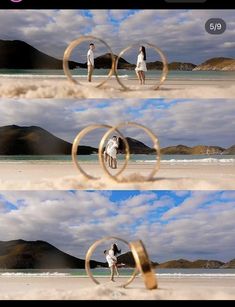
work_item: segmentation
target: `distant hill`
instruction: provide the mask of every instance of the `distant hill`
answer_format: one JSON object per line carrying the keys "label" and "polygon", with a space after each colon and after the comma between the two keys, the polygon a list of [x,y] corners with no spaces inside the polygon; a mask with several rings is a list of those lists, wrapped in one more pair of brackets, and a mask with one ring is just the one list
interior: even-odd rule
{"label": "distant hill", "polygon": [[235,259],[232,259],[232,260],[226,263],[222,266],[222,268],[226,268],[235,269]]}
{"label": "distant hill", "polygon": [[[22,127],[14,125],[8,126],[0,127],[0,155],[70,155],[71,153],[72,144],[65,141],[57,137],[45,130],[41,128],[36,126],[26,127]],[[130,147],[130,152],[134,154],[144,153],[149,154],[155,151],[143,143],[139,141],[132,138],[126,137],[127,141]],[[89,155],[98,152],[98,149],[93,147],[87,146],[79,146],[78,150],[78,154],[83,155]],[[123,150],[123,144],[121,141],[121,150]]]}
{"label": "distant hill", "polygon": [[[55,136],[49,132],[37,126],[23,127],[15,125],[6,126],[0,127],[0,155],[71,155],[72,144],[61,139]],[[224,155],[235,154],[235,145],[234,145],[227,149],[217,146],[209,146],[201,145],[190,147],[183,145],[177,145],[164,148],[161,148],[161,154],[170,155],[209,155],[222,154]],[[155,154],[155,150],[142,142],[130,137],[126,137],[127,142],[128,142],[131,154]],[[98,152],[98,149],[90,146],[85,146],[81,145],[78,149],[78,155],[90,155]],[[124,143],[120,138],[119,153],[123,153],[125,148]]]}
{"label": "distant hill", "polygon": [[201,260],[191,261],[184,259],[181,259],[177,260],[173,260],[162,263],[155,267],[158,268],[166,269],[175,268],[196,269],[200,268],[217,269],[224,265],[224,262],[219,261],[215,260]]}
{"label": "distant hill", "polygon": [[[95,58],[94,60],[95,68],[101,69],[100,68],[110,69],[112,64],[111,54],[109,53],[107,53],[105,54]],[[121,57],[118,62],[118,69],[134,69],[135,67],[135,65],[131,64],[125,60]],[[114,55],[115,60],[117,59],[117,55]]]}
{"label": "distant hill", "polygon": [[200,70],[207,71],[229,71],[235,71],[235,59],[229,58],[219,57],[217,58],[213,58],[206,61],[200,65],[199,65],[192,70],[196,71]]}
{"label": "distant hill", "polygon": [[[195,64],[189,63],[176,62],[172,62],[168,64],[168,69],[170,70],[187,71],[192,71],[196,66]],[[148,62],[146,65],[148,70],[162,70],[163,68],[163,63],[159,61],[154,61],[156,62]]]}
{"label": "distant hill", "polygon": [[153,62],[147,62],[146,65],[148,70],[162,70],[163,68],[163,63],[160,61],[157,61]]}
{"label": "distant hill", "polygon": [[[135,262],[132,252],[128,252],[126,253],[121,255],[117,257],[118,261],[118,264],[125,264],[125,267],[131,267],[131,268],[135,267]],[[158,263],[156,263],[152,262],[153,267],[155,267],[160,264]]]}
{"label": "distant hill", "polygon": [[[16,40],[0,40],[0,69],[7,69],[62,69],[63,67],[62,60],[57,59],[46,54],[40,51],[28,44],[22,41]],[[74,68],[80,64],[72,61],[69,61],[69,68]]]}
{"label": "distant hill", "polygon": [[232,146],[224,151],[223,154],[230,155],[234,155],[235,153],[235,145]]}
{"label": "distant hill", "polygon": [[[63,65],[62,60],[55,58],[44,53],[34,47],[23,41],[17,40],[0,40],[0,69],[62,69]],[[210,59],[199,65],[198,66],[192,63],[182,62],[172,62],[168,64],[169,70],[189,71],[206,70],[218,70],[231,71],[235,70],[235,59],[220,57]],[[109,52],[95,58],[95,68],[100,69],[100,68],[109,69],[111,66],[111,56]],[[136,63],[130,63],[123,58],[119,58],[118,69],[123,69],[132,70],[136,67]],[[159,60],[154,62],[147,62],[147,66],[148,70],[162,70],[163,64]],[[87,68],[87,63],[80,63],[73,61],[69,61],[69,67],[72,69],[80,67],[81,68]],[[117,59],[117,54],[113,56]]]}
{"label": "distant hill", "polygon": [[176,62],[173,62],[169,63],[169,67],[168,65],[169,70],[187,71],[191,71],[198,65],[196,65],[192,63],[188,63]]}
{"label": "distant hill", "polygon": [[[155,150],[149,147],[142,142],[135,139],[134,138],[126,137],[126,139],[130,149],[130,153],[133,154],[151,154],[155,153]],[[124,152],[125,148],[124,142],[120,139],[119,144],[119,150],[122,152]]]}
{"label": "distant hill", "polygon": [[[71,153],[72,144],[69,143],[57,137],[45,130],[41,128],[36,126],[26,127],[21,127],[14,125],[8,126],[0,127],[0,155],[70,155]],[[80,146],[78,150],[78,154],[91,154],[98,151],[95,148],[87,146]]]}
{"label": "distant hill", "polygon": [[135,262],[132,252],[128,252],[126,253],[121,255],[117,257],[118,261],[118,264],[125,264],[126,267],[135,267]]}
{"label": "distant hill", "polygon": [[217,146],[210,146],[200,145],[192,147],[190,147],[183,145],[179,145],[175,146],[172,146],[160,149],[162,154],[171,155],[177,154],[188,155],[204,155],[209,154],[207,155],[221,154],[225,152],[225,149],[221,147]]}
{"label": "distant hill", "polygon": [[[42,241],[33,241],[16,240],[12,241],[0,241],[0,268],[5,269],[53,269],[68,268],[72,268],[85,269],[85,261],[74,257],[61,251],[52,245],[46,242]],[[92,268],[103,266],[107,264],[94,261],[90,262]]]}
{"label": "distant hill", "polygon": [[[0,241],[0,269],[64,269],[68,268],[73,269],[85,269],[85,260],[77,258],[68,254],[63,252],[47,242],[38,240],[37,241],[13,240],[11,241]],[[191,261],[184,259],[179,259],[177,260],[173,260],[161,263],[161,264],[152,262],[153,267],[160,269],[173,269],[177,268],[194,269],[202,269],[235,268],[235,259],[232,260],[226,263],[216,260],[201,260]],[[118,261],[118,264],[124,264],[124,267],[129,267],[133,268],[135,264],[133,256],[131,252],[128,252],[117,257]],[[107,267],[107,262],[100,262],[92,260],[90,261],[91,268]]]}

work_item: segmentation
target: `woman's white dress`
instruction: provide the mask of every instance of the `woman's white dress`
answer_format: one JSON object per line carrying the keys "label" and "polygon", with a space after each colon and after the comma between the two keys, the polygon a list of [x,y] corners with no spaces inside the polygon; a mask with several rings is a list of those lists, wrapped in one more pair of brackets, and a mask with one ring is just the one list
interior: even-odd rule
{"label": "woman's white dress", "polygon": [[106,148],[106,153],[111,157],[114,159],[118,158],[117,157],[117,154],[118,142],[113,140],[110,140],[107,145]]}
{"label": "woman's white dress", "polygon": [[111,267],[117,263],[117,258],[114,254],[114,252],[111,248],[106,255],[106,259],[108,263],[109,267]]}
{"label": "woman's white dress", "polygon": [[135,70],[138,71],[144,71],[146,72],[147,70],[146,63],[144,59],[144,55],[143,52],[140,52],[137,58],[137,62]]}

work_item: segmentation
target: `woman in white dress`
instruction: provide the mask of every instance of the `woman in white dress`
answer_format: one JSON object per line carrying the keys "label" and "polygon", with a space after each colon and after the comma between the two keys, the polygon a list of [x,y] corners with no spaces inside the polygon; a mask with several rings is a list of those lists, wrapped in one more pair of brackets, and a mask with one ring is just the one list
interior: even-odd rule
{"label": "woman in white dress", "polygon": [[113,136],[112,139],[109,140],[106,146],[105,153],[108,157],[108,159],[109,167],[115,169],[117,168],[117,150],[119,145],[118,138],[117,136]]}
{"label": "woman in white dress", "polygon": [[109,269],[110,267],[111,273],[110,280],[114,282],[114,275],[116,271],[116,275],[119,276],[119,274],[117,266],[117,255],[121,253],[121,250],[119,250],[116,244],[112,244],[110,250],[105,250],[104,253],[106,257],[106,259],[108,263]]}
{"label": "woman in white dress", "polygon": [[137,59],[137,64],[135,70],[138,78],[141,85],[144,85],[145,83],[145,72],[147,71],[146,62],[146,50],[144,46],[141,46],[139,50],[139,53]]}

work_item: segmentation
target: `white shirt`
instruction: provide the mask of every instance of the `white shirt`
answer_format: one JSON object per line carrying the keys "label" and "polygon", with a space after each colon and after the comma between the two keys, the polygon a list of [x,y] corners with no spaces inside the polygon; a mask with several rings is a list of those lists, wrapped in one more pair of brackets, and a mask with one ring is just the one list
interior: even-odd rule
{"label": "white shirt", "polygon": [[94,66],[94,54],[93,50],[89,49],[87,53],[87,65],[91,65]]}

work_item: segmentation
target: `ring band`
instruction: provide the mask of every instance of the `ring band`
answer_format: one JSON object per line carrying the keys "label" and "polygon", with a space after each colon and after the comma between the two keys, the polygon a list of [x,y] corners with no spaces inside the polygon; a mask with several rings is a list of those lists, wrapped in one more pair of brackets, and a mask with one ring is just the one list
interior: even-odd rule
{"label": "ring band", "polygon": [[[152,48],[159,54],[163,64],[163,67],[161,77],[159,82],[149,89],[155,90],[158,90],[160,87],[165,81],[167,77],[168,71],[168,62],[166,57],[162,50],[155,45],[150,43],[144,42],[142,43]],[[118,64],[119,60],[123,55],[126,51],[130,50],[130,49],[139,47],[139,43],[135,43],[122,50],[117,57],[115,61],[114,71],[117,81],[125,91],[133,91],[134,89],[125,85],[121,80],[118,75]]]}
{"label": "ring band", "polygon": [[[118,182],[123,182],[127,181],[129,182],[131,181],[124,178],[118,178],[117,173],[116,175],[111,174],[108,170],[105,163],[102,153],[105,142],[109,135],[115,131],[118,131],[121,127],[126,126],[131,126],[144,130],[148,136],[152,139],[153,143],[153,148],[156,152],[156,162],[154,167],[152,171],[145,179],[146,181],[150,181],[154,179],[154,175],[156,174],[160,167],[160,161],[161,157],[159,141],[157,137],[150,129],[142,125],[132,122],[126,122],[118,125],[109,129],[104,135],[101,140],[99,146],[99,160],[102,167],[105,173],[111,178]],[[129,149],[129,145],[128,148],[128,152],[126,156],[126,164],[128,163],[127,158],[130,153]],[[128,143],[126,139],[127,138],[123,138],[124,144]],[[133,182],[137,182],[140,181],[137,177]]]}
{"label": "ring band", "polygon": [[[112,129],[112,126],[104,124],[94,124],[96,125],[91,125],[85,128],[81,131],[80,131],[76,137],[73,142],[72,149],[72,159],[75,165],[80,172],[88,179],[96,180],[100,179],[100,178],[92,176],[85,172],[84,170],[79,163],[77,157],[77,153],[78,147],[83,137],[90,132],[97,129],[102,128]],[[125,161],[123,167],[116,174],[116,176],[118,176],[126,169],[130,156],[129,146],[127,141],[126,140],[124,141],[126,152]],[[115,131],[120,135],[123,140],[125,139],[123,135],[116,129],[112,130]],[[102,157],[103,156],[103,152],[101,152]]]}
{"label": "ring band", "polygon": [[[108,240],[117,240],[122,242],[128,246],[130,249],[130,246],[128,242],[120,238],[109,236],[111,237],[106,237],[102,239],[98,240],[91,245],[86,254],[85,263],[85,267],[87,275],[89,276],[94,283],[99,284],[101,283],[94,277],[94,276],[91,271],[90,265],[90,261],[93,254],[97,247],[104,242]],[[138,272],[138,271],[136,268],[133,273],[129,279],[123,284],[119,287],[127,287],[135,278]]]}
{"label": "ring band", "polygon": [[138,271],[140,271],[143,277],[146,288],[150,290],[155,289],[157,289],[157,280],[154,272],[153,271],[151,263],[143,242],[140,240],[132,242],[129,243]]}
{"label": "ring band", "polygon": [[98,246],[106,241],[111,240],[121,241],[123,243],[127,245],[130,249],[134,258],[135,264],[136,266],[134,271],[131,276],[126,282],[119,286],[122,287],[127,287],[135,278],[140,271],[144,281],[146,288],[150,290],[157,289],[157,280],[152,268],[152,265],[149,259],[145,246],[141,240],[135,241],[128,243],[127,241],[117,237],[110,236],[96,241],[91,245],[86,254],[85,263],[85,268],[87,274],[95,284],[101,284],[94,276],[91,271],[90,264],[91,258],[94,252]]}
{"label": "ring band", "polygon": [[94,86],[98,88],[100,87],[106,83],[110,78],[112,75],[114,70],[115,60],[113,53],[109,45],[103,40],[94,36],[82,36],[75,40],[74,40],[69,44],[64,53],[63,60],[63,69],[65,74],[69,81],[75,84],[82,84],[76,80],[72,75],[69,66],[69,61],[71,54],[74,49],[75,48],[83,42],[86,41],[96,40],[100,42],[105,45],[109,52],[111,56],[112,64],[108,75],[105,80],[101,82],[98,85]]}

